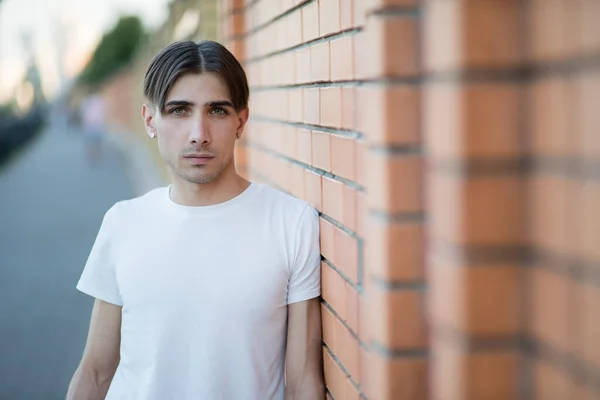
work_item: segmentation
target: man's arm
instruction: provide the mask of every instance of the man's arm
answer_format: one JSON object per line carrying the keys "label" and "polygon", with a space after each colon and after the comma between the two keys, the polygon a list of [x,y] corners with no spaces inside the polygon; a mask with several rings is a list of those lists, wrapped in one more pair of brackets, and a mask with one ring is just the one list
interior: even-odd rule
{"label": "man's arm", "polygon": [[325,399],[325,387],[323,374],[321,312],[320,298],[316,298],[291,304],[288,307],[288,318],[286,360],[286,379],[285,400],[320,400]]}
{"label": "man's arm", "polygon": [[101,400],[105,397],[119,362],[121,317],[121,307],[96,299],[93,308],[87,340],[82,359],[71,381],[67,395],[67,400]]}

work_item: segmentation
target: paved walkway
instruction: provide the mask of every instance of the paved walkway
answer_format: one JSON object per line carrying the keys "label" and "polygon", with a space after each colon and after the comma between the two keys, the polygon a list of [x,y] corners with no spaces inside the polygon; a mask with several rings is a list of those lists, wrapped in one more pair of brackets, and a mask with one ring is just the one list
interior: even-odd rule
{"label": "paved walkway", "polygon": [[64,399],[69,382],[78,364],[84,347],[93,300],[74,289],[96,235],[105,211],[115,202],[135,195],[125,158],[114,146],[105,146],[103,158],[98,165],[90,165],[86,162],[82,139],[78,132],[50,127],[27,149],[9,165],[0,169],[0,400],[43,400]]}

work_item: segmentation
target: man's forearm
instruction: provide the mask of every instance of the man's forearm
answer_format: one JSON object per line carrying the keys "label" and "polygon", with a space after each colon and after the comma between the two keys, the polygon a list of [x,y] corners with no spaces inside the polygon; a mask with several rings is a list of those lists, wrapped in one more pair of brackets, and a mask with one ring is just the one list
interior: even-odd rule
{"label": "man's forearm", "polygon": [[88,368],[79,367],[75,373],[69,387],[66,400],[104,400],[110,386],[114,374],[103,374]]}

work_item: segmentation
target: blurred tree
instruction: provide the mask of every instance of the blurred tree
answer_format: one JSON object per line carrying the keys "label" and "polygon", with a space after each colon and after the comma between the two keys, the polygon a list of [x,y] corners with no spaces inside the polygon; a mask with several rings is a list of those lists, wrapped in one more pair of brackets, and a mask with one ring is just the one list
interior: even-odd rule
{"label": "blurred tree", "polygon": [[104,34],[93,54],[91,59],[83,70],[79,77],[80,83],[93,87],[99,85],[129,63],[144,40],[146,35],[142,22],[138,16],[122,16],[111,30]]}

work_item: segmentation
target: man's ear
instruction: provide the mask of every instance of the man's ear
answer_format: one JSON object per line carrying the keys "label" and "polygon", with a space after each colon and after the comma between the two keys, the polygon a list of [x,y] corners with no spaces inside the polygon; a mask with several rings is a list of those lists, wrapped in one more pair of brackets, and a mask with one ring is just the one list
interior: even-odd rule
{"label": "man's ear", "polygon": [[155,111],[153,106],[147,104],[143,104],[142,109],[142,117],[144,121],[145,128],[150,138],[155,138],[157,133],[154,124],[154,119]]}
{"label": "man's ear", "polygon": [[238,112],[238,116],[239,124],[236,132],[236,136],[238,139],[241,138],[244,129],[249,117],[249,110],[250,109],[246,108]]}

